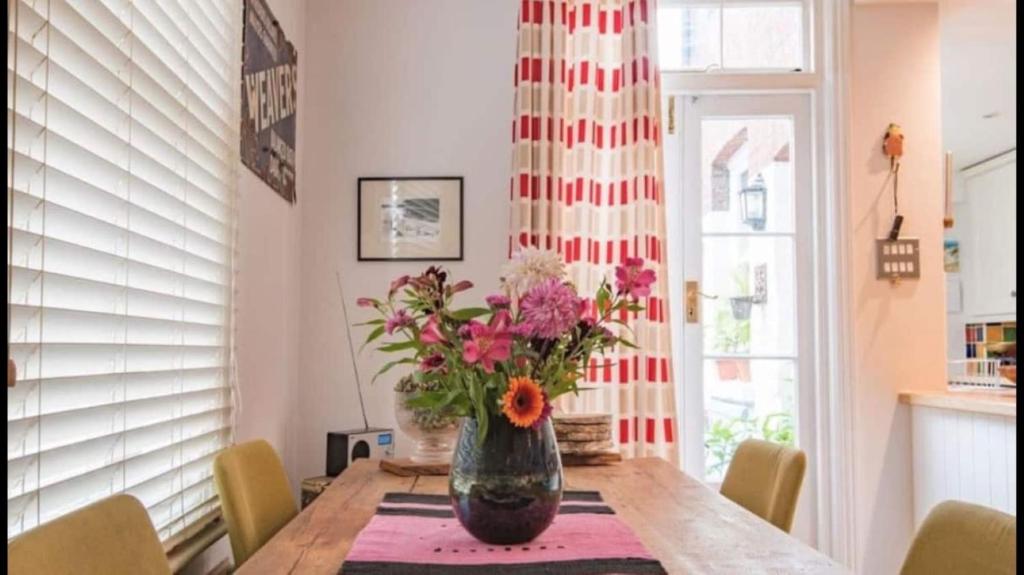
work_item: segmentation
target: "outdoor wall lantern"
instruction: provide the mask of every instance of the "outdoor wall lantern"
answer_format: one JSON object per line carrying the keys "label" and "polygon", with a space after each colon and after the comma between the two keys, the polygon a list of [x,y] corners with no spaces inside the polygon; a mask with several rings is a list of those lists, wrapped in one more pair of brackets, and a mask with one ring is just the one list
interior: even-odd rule
{"label": "outdoor wall lantern", "polygon": [[766,222],[766,194],[767,190],[762,175],[758,174],[753,183],[740,191],[741,214],[743,222],[751,227],[754,231],[764,231]]}

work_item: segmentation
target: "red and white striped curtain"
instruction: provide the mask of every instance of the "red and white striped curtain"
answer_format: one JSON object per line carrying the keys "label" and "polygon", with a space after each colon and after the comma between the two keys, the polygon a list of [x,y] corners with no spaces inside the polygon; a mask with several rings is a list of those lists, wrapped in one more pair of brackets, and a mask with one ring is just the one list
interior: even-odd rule
{"label": "red and white striped curtain", "polygon": [[581,294],[594,294],[602,278],[613,279],[614,267],[630,257],[641,257],[657,270],[658,281],[646,303],[647,311],[633,316],[630,323],[639,350],[621,349],[617,355],[593,360],[579,397],[565,396],[559,407],[566,411],[612,413],[614,420],[613,433],[625,456],[659,456],[675,462],[678,457],[676,419],[667,297],[668,289],[664,247],[666,242],[660,128],[660,82],[656,63],[655,0],[523,0],[518,23],[518,56],[515,75],[515,108],[510,247],[530,245],[560,251]]}

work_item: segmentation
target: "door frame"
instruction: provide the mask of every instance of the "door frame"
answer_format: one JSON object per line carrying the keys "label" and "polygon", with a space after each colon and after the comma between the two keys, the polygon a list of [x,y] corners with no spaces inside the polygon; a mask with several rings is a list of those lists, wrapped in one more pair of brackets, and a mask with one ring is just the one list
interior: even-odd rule
{"label": "door frame", "polygon": [[[814,218],[815,250],[814,289],[821,307],[814,324],[817,398],[817,452],[810,461],[818,471],[818,516],[816,521],[818,549],[855,572],[859,545],[854,486],[855,443],[852,430],[853,410],[852,331],[851,234],[848,220],[850,183],[848,135],[851,127],[849,71],[851,67],[850,37],[852,1],[807,0],[814,14],[811,24],[814,66],[809,72],[782,74],[662,73],[662,110],[671,118],[668,100],[675,96],[698,93],[811,93],[812,103],[812,147],[816,205]],[[675,297],[668,298],[670,317],[683,317],[684,286],[681,274],[677,274],[669,267],[670,288]],[[665,155],[672,153],[674,136],[669,133],[672,121],[661,122]],[[673,322],[673,358],[682,358],[682,341]],[[670,225],[667,246],[669,255],[679,248]],[[666,213],[671,213],[676,199],[665,193]]]}

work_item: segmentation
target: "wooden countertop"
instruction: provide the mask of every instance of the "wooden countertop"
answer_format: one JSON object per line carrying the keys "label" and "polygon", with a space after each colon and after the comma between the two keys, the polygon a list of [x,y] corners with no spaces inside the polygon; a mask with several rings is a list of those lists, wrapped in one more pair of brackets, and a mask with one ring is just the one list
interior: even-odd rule
{"label": "wooden countertop", "polygon": [[899,399],[901,403],[948,409],[969,412],[1004,416],[1016,418],[1016,395],[1009,395],[980,391],[958,391],[937,390],[933,391],[911,391],[899,393]]}
{"label": "wooden countertop", "polygon": [[[740,507],[662,459],[644,458],[607,466],[564,468],[566,488],[577,490],[599,490],[610,505],[635,532],[670,574],[739,573],[749,575],[775,573],[849,573],[849,571],[814,549]],[[236,571],[237,575],[280,574],[336,575],[355,537],[372,516],[385,492],[447,494],[448,478],[441,476],[402,477],[378,470],[378,461],[359,459],[333,481],[327,489]]]}

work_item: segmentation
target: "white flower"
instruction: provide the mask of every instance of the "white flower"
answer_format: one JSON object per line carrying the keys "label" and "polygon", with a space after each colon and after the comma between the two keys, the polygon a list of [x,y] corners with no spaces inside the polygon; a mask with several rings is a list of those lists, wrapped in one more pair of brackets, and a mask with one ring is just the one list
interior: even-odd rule
{"label": "white flower", "polygon": [[565,277],[565,268],[561,255],[555,252],[543,250],[533,247],[521,248],[521,249],[514,253],[509,263],[504,266],[503,271],[502,285],[508,295],[515,297],[528,291],[533,287],[549,279],[555,279],[562,281]]}

